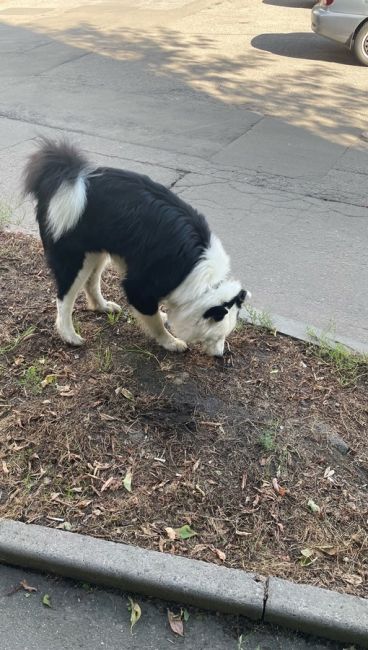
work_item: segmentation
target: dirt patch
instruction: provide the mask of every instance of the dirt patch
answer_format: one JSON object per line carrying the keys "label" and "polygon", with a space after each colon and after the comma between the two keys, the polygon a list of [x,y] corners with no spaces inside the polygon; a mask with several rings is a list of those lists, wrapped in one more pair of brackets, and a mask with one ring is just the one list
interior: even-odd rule
{"label": "dirt patch", "polygon": [[[0,234],[0,516],[89,534],[94,536],[278,576],[366,596],[368,571],[368,538],[367,369],[364,365],[345,371],[331,360],[322,358],[310,346],[245,325],[230,338],[231,351],[222,362],[205,357],[196,350],[182,356],[165,353],[139,331],[125,308],[119,320],[88,312],[81,297],[74,316],[87,343],[83,349],[68,348],[54,335],[54,292],[38,242],[27,236]],[[106,275],[105,295],[119,302],[119,283],[112,272]],[[186,525],[198,534],[188,539],[176,539],[173,530]]]}

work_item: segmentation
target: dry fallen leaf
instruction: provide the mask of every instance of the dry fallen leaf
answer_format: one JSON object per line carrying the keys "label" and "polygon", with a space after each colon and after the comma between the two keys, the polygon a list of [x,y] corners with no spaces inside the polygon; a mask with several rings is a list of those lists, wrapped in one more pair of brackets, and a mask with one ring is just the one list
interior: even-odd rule
{"label": "dry fallen leaf", "polygon": [[277,478],[273,478],[272,480],[272,484],[275,491],[279,496],[285,496],[286,492],[286,490],[284,487],[280,486],[277,480]]}
{"label": "dry fallen leaf", "polygon": [[132,485],[131,487],[132,481],[132,473],[131,469],[128,469],[128,470],[124,479],[123,478],[123,483],[124,487],[128,492],[132,492]]}
{"label": "dry fallen leaf", "polygon": [[116,479],[112,476],[108,478],[102,486],[101,488],[101,492],[103,492],[107,490],[111,485],[114,481]]}
{"label": "dry fallen leaf", "polygon": [[307,505],[310,510],[314,513],[318,513],[319,514],[321,512],[321,508],[311,499],[309,499]]}
{"label": "dry fallen leaf", "polygon": [[70,522],[66,521],[63,522],[56,526],[57,529],[64,530],[69,532],[72,530],[72,526]]}
{"label": "dry fallen leaf", "polygon": [[75,391],[69,388],[69,386],[65,386],[63,387],[59,387],[58,390],[60,396],[65,397],[72,397],[75,395]]}
{"label": "dry fallen leaf", "polygon": [[113,421],[117,420],[117,418],[108,414],[105,414],[100,412],[99,415],[101,420],[104,421]]}
{"label": "dry fallen leaf", "polygon": [[317,559],[317,558],[313,549],[308,548],[306,548],[301,550],[301,554],[300,563],[303,566],[309,566],[314,563]]}
{"label": "dry fallen leaf", "polygon": [[171,630],[176,634],[180,636],[184,636],[184,631],[183,622],[181,619],[181,615],[179,614],[174,614],[172,611],[168,610],[168,619]]}
{"label": "dry fallen leaf", "polygon": [[362,584],[363,580],[364,579],[360,576],[356,574],[347,574],[343,576],[343,578],[347,583],[352,585],[354,586],[358,586]]}
{"label": "dry fallen leaf", "polygon": [[45,376],[45,378],[41,381],[41,385],[43,389],[44,388],[50,384],[55,383],[56,379],[57,378],[55,374],[49,374]]}
{"label": "dry fallen leaf", "polygon": [[214,549],[216,555],[217,555],[220,560],[224,562],[226,559],[226,553],[221,550],[217,548]]}
{"label": "dry fallen leaf", "polygon": [[252,534],[251,532],[241,531],[242,530],[237,530],[235,531],[236,535],[241,536],[248,536]]}
{"label": "dry fallen leaf", "polygon": [[22,580],[20,583],[20,586],[26,591],[30,593],[35,592],[37,592],[37,588],[33,587],[28,584],[26,580]]}
{"label": "dry fallen leaf", "polygon": [[339,551],[339,549],[330,545],[322,545],[314,547],[320,552],[329,556],[334,556],[338,555]]}
{"label": "dry fallen leaf", "polygon": [[324,473],[324,478],[331,482],[333,482],[333,477],[335,473],[335,470],[334,470],[329,467],[327,467]]}
{"label": "dry fallen leaf", "polygon": [[121,389],[120,393],[127,399],[130,401],[133,401],[134,399],[133,394],[129,390],[125,388],[121,388]]}
{"label": "dry fallen leaf", "polygon": [[2,470],[5,475],[8,475],[9,474],[9,470],[5,461],[3,459],[2,464]]}
{"label": "dry fallen leaf", "polygon": [[199,458],[195,463],[192,470],[194,473],[197,470],[200,464],[201,460]]}
{"label": "dry fallen leaf", "polygon": [[174,529],[170,527],[166,527],[165,530],[168,536],[171,541],[174,541],[177,537],[176,533]]}

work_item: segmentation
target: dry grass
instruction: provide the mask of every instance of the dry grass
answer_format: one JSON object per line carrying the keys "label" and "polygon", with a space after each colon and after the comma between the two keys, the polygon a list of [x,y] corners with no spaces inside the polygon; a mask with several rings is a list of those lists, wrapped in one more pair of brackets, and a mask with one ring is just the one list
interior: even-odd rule
{"label": "dry grass", "polygon": [[[88,344],[79,351],[63,345],[53,333],[53,289],[37,242],[28,237],[2,234],[0,244],[0,516],[69,530],[318,585],[367,596],[368,556],[367,367],[363,363],[350,382],[341,381],[341,370],[329,356],[321,357],[309,346],[247,326],[239,329],[230,341],[232,351],[222,363],[203,356],[194,350],[183,356],[168,355],[140,333],[125,310],[118,321],[85,311],[82,298],[75,315]],[[174,534],[165,528],[179,528],[187,523],[198,534],[187,540],[169,538]],[[112,273],[107,276],[105,291],[113,299],[119,299],[119,286]],[[339,434],[351,449],[345,456],[335,448],[330,436]],[[129,493],[123,483],[128,471],[132,473],[132,489]],[[307,502],[311,499],[321,510],[313,513]]]}

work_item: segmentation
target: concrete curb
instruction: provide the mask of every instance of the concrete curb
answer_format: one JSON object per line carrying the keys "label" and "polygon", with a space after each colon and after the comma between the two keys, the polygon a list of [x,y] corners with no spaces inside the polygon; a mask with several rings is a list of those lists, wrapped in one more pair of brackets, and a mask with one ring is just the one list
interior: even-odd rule
{"label": "concrete curb", "polygon": [[228,569],[207,563],[135,547],[35,525],[29,525],[11,520],[1,520],[0,525],[0,562],[36,569],[123,590],[180,602],[227,613],[238,613],[255,620],[261,620],[264,606],[264,584],[261,579],[239,570]]}
{"label": "concrete curb", "polygon": [[48,572],[109,587],[175,601],[226,613],[239,614],[257,621],[264,621],[336,640],[359,644],[368,649],[368,600],[306,585],[300,585],[275,578],[266,579],[240,570],[230,569],[198,561],[63,531],[9,520],[0,520],[0,562]]}
{"label": "concrete curb", "polygon": [[268,586],[268,594],[265,610],[264,621],[319,636],[350,643],[358,643],[364,647],[368,647],[368,600],[356,597],[350,596],[308,585],[295,584],[288,581],[276,578],[270,578]]}
{"label": "concrete curb", "polygon": [[[277,332],[308,343],[314,343],[318,346],[318,339],[324,339],[332,345],[340,343],[353,351],[362,355],[368,355],[368,344],[358,340],[338,334],[332,335],[319,328],[303,322],[281,316],[280,315],[266,312]],[[240,313],[241,318],[248,323],[257,325],[244,307]],[[263,311],[252,307],[255,316],[262,319]],[[309,329],[318,337],[314,341],[308,334]]]}

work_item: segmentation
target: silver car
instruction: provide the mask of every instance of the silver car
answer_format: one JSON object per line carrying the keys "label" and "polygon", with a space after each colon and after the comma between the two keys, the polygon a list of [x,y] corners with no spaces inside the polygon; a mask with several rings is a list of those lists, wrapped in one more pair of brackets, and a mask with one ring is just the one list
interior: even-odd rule
{"label": "silver car", "polygon": [[362,64],[368,66],[368,0],[320,0],[312,9],[312,30],[318,34],[333,40],[345,44],[355,55]]}

